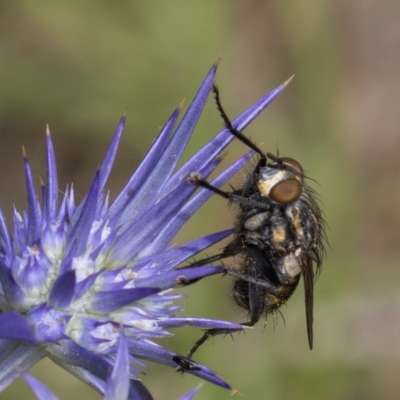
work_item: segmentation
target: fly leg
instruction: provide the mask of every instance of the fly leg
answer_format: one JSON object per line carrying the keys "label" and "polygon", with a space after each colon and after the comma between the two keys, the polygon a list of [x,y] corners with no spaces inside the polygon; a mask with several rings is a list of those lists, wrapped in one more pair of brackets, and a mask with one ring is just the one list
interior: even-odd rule
{"label": "fly leg", "polygon": [[199,173],[193,171],[188,178],[188,182],[192,184],[206,189],[211,191],[228,200],[231,202],[239,203],[243,205],[251,206],[263,209],[268,209],[271,207],[266,203],[256,201],[240,195],[235,191],[230,192],[224,191],[218,188],[210,183],[206,180],[201,177]]}

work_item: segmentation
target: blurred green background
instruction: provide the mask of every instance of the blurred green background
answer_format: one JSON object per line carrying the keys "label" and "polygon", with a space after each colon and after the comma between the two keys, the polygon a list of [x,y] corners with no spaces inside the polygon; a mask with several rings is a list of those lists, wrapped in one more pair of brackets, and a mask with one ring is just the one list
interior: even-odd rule
{"label": "blurred green background", "polygon": [[[278,146],[281,154],[296,158],[319,184],[312,184],[320,194],[329,227],[328,256],[315,289],[314,351],[308,350],[302,286],[282,310],[285,320],[269,318],[266,326],[263,321],[246,334],[215,338],[200,349],[195,358],[219,372],[248,399],[398,399],[400,391],[400,292],[399,181],[400,117],[399,108],[400,32],[400,4],[394,0],[310,1],[213,0],[193,1],[130,1],[118,0],[53,1],[3,0],[0,4],[0,180],[1,205],[9,218],[12,205],[26,206],[20,147],[24,144],[37,179],[45,174],[45,124],[49,123],[57,154],[61,188],[73,181],[79,201],[86,190],[124,109],[129,110],[125,135],[109,185],[112,198],[118,193],[145,153],[162,124],[184,97],[186,107],[215,59],[223,53],[217,77],[224,106],[232,118],[260,97],[295,73],[295,79],[275,102],[245,133],[272,153]],[[185,303],[185,315],[219,318],[243,322],[247,316],[228,298],[232,283],[229,278],[212,277],[182,291],[190,296]],[[223,199],[214,197],[176,238],[177,244],[233,225],[233,214]],[[45,383],[62,399],[101,399],[99,395],[45,359],[30,371]],[[200,382],[196,378],[151,364],[143,380],[157,399],[175,399]],[[220,130],[222,123],[210,99],[185,154],[186,159]],[[183,354],[202,333],[195,329],[180,330],[175,337],[160,344]],[[22,379],[0,394],[0,399],[35,399]],[[197,399],[230,399],[230,394],[205,382]],[[223,166],[228,165],[247,150],[236,141],[228,149]],[[232,183],[242,181],[242,173]],[[218,252],[222,244],[209,252]]]}

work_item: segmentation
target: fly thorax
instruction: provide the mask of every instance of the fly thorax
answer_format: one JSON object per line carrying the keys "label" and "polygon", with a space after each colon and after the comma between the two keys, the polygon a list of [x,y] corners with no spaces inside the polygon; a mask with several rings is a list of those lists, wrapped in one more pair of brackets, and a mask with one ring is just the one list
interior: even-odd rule
{"label": "fly thorax", "polygon": [[315,213],[311,198],[307,195],[303,194],[300,199],[293,204],[287,207],[286,212],[287,217],[291,222],[293,232],[295,233],[297,245],[301,246],[305,249],[311,249],[319,237],[320,229],[318,219]]}
{"label": "fly thorax", "polygon": [[266,211],[264,212],[260,212],[254,215],[245,218],[244,223],[244,228],[249,231],[254,231],[258,230],[267,224],[270,217],[270,212]]}
{"label": "fly thorax", "polygon": [[297,202],[292,205],[287,207],[286,208],[285,213],[290,223],[295,236],[295,241],[298,243],[303,243],[305,239],[304,237],[304,233],[303,226],[307,223],[301,215]]}
{"label": "fly thorax", "polygon": [[277,207],[274,211],[274,213],[270,219],[269,223],[268,236],[268,240],[271,246],[271,250],[279,252],[287,252],[288,246],[290,247],[290,237],[288,233],[289,222],[285,215],[282,215],[281,207]]}

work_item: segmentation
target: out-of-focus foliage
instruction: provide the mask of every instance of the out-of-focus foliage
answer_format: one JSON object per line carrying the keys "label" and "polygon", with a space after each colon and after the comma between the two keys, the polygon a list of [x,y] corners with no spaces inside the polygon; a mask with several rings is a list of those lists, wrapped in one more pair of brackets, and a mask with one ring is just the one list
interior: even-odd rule
{"label": "out-of-focus foliage", "polygon": [[[49,123],[57,153],[61,187],[73,181],[78,195],[85,191],[123,110],[128,109],[128,121],[123,145],[110,183],[111,197],[120,188],[143,155],[168,115],[183,98],[190,99],[214,60],[223,53],[218,75],[222,101],[229,115],[233,117],[267,91],[295,73],[295,79],[276,102],[245,132],[266,150],[297,158],[319,184],[314,184],[321,197],[329,228],[330,249],[315,291],[315,350],[307,350],[303,293],[299,289],[283,312],[286,324],[278,317],[232,339],[219,337],[201,347],[195,357],[218,371],[249,399],[397,399],[400,387],[397,376],[400,365],[400,297],[399,292],[400,266],[399,157],[400,140],[399,87],[399,32],[400,4],[387,0],[377,2],[357,0],[351,2],[327,0],[245,1],[117,1],[93,0],[61,2],[4,0],[0,6],[0,183],[1,205],[9,217],[12,204],[25,205],[20,149],[24,143],[37,178],[44,173],[44,126]],[[244,321],[246,316],[232,306],[229,296],[231,279],[218,277],[185,289],[190,297],[186,307],[188,314]],[[45,360],[31,371],[62,398],[100,399],[99,395]],[[176,238],[177,243],[233,225],[233,213],[223,199],[213,198],[187,230]],[[198,382],[192,377],[181,377],[172,371],[152,365],[143,379],[158,400],[176,398]],[[223,126],[211,99],[187,152],[188,156]],[[183,354],[202,333],[188,329],[186,337],[174,337],[164,344]],[[0,399],[34,398],[22,381],[0,394]],[[207,399],[228,398],[229,394],[206,384],[197,397]],[[235,141],[226,156],[226,164],[247,149]]]}

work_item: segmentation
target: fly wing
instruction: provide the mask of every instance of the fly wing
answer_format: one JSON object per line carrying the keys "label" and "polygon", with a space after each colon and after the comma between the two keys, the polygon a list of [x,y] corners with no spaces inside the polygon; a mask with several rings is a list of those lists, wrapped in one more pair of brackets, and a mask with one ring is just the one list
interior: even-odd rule
{"label": "fly wing", "polygon": [[305,292],[305,299],[306,319],[308,339],[310,349],[314,348],[313,347],[313,301],[314,303],[313,296],[314,282],[313,263],[311,257],[304,257],[302,260],[301,265],[304,284]]}

